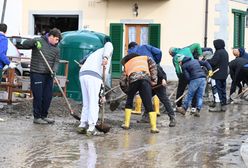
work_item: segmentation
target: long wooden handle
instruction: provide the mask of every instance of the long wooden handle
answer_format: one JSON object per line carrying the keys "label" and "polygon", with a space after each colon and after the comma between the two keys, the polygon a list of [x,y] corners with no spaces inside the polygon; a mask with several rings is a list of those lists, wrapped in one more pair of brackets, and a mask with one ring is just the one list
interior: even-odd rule
{"label": "long wooden handle", "polygon": [[[58,80],[56,76],[54,76],[55,81],[57,84],[62,95],[65,100],[69,110],[70,110],[70,113],[73,114],[74,113],[68,100],[61,86],[60,85]],[[48,68],[51,74],[54,75],[54,73],[49,64],[47,60],[41,50],[39,50],[40,53]]]}
{"label": "long wooden handle", "polygon": [[172,95],[173,96],[177,89],[177,87],[175,87],[173,91],[168,98],[171,99]]}
{"label": "long wooden handle", "polygon": [[244,90],[235,97],[235,99],[239,98],[240,97],[245,93],[248,91],[248,88],[247,88]]}
{"label": "long wooden handle", "polygon": [[[103,64],[103,74],[102,78],[103,82],[103,96],[105,96],[105,74],[106,68]],[[103,102],[102,105],[102,109],[101,120],[101,124],[105,123],[104,122],[105,108],[105,102]]]}
{"label": "long wooden handle", "polygon": [[176,98],[175,103],[176,103],[180,100],[186,95],[188,91],[186,91],[182,94],[184,95],[181,95],[177,100]]}

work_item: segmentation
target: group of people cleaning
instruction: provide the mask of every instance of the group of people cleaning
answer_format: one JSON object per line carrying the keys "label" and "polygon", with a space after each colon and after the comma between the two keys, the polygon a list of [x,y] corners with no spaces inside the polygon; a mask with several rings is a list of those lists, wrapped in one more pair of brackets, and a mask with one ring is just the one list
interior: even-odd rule
{"label": "group of people cleaning", "polygon": [[[214,54],[211,48],[201,48],[199,44],[195,43],[186,47],[180,48],[171,47],[168,52],[172,57],[178,80],[176,99],[180,98],[188,87],[187,95],[184,100],[179,99],[176,104],[176,111],[184,115],[191,106],[191,113],[196,117],[200,117],[200,112],[203,105],[203,97],[207,82],[206,78],[209,78],[212,87],[213,99],[214,100],[209,111],[216,112],[225,111],[227,103],[231,101],[237,85],[241,94],[242,88],[248,81],[248,55],[243,48],[233,49],[233,54],[236,58],[230,62],[228,53],[225,49],[225,44],[222,39],[218,39],[213,42],[215,49]],[[176,122],[175,113],[166,92],[167,80],[166,74],[160,64],[162,57],[162,51],[159,49],[150,45],[138,45],[135,41],[128,44],[128,54],[120,61],[124,68],[120,80],[120,86],[127,95],[124,117],[124,123],[120,126],[124,129],[129,129],[134,97],[138,93],[142,100],[145,110],[142,116],[141,122],[150,122],[150,133],[160,133],[156,126],[157,120],[157,114],[154,109],[152,102],[152,98],[155,94],[163,104],[170,120],[169,127],[176,127]],[[60,52],[57,44],[58,44],[61,38],[61,33],[59,29],[54,28],[44,36],[24,41],[22,45],[26,48],[32,49],[30,76],[31,80],[31,88],[33,95],[33,112],[34,118],[33,123],[38,124],[51,124],[55,121],[48,117],[48,112],[52,98],[53,79],[54,75],[58,68]],[[105,101],[104,96],[100,96],[100,93],[108,74],[114,49],[109,37],[106,37],[103,42],[104,46],[90,53],[82,63],[79,73],[79,77],[83,99],[83,103],[80,124],[76,132],[92,136],[103,134],[95,128],[98,120],[99,105]],[[1,69],[6,65],[13,69],[14,67],[10,61],[6,59],[7,45],[7,40],[5,34],[8,26],[4,24],[0,24],[0,32],[1,58],[0,67]],[[230,70],[232,82],[229,98],[227,101],[226,86],[226,81]],[[43,52],[54,73],[52,75],[42,57],[39,51]]]}
{"label": "group of people cleaning", "polygon": [[[209,79],[212,87],[213,101],[209,110],[211,112],[218,112],[225,111],[227,103],[226,82],[229,72],[229,66],[232,80],[232,87],[230,93],[230,97],[235,91],[237,85],[242,92],[242,87],[241,82],[246,83],[248,78],[248,65],[247,53],[241,48],[233,50],[233,54],[237,58],[229,63],[229,57],[225,47],[225,43],[221,38],[214,41],[215,52],[210,48],[201,48],[199,44],[195,43],[186,47],[180,48],[171,47],[168,52],[172,57],[175,69],[178,79],[178,86],[176,95],[176,99],[180,98],[183,94],[188,86],[187,96],[183,99],[179,99],[176,104],[176,111],[184,115],[189,107],[191,107],[191,114],[196,117],[200,117],[200,112],[203,105],[203,97],[207,83],[206,77]],[[124,113],[124,123],[120,126],[124,129],[129,129],[133,106],[133,102],[135,95],[139,94],[142,100],[143,105],[145,109],[140,122],[150,122],[150,133],[160,133],[156,125],[157,121],[157,114],[152,103],[152,98],[155,94],[163,104],[170,120],[169,127],[176,127],[175,112],[169,99],[166,92],[167,78],[166,74],[160,64],[162,57],[162,51],[159,49],[150,45],[138,45],[135,41],[128,44],[128,54],[120,61],[124,68],[120,80],[120,87],[127,95]],[[98,117],[99,108],[97,105],[99,99],[99,95],[102,76],[101,66],[109,67],[113,49],[111,42],[107,41],[103,48],[98,50],[89,57],[82,66],[80,70],[80,79],[83,97],[83,106],[81,123],[78,128],[78,132],[84,134],[97,135],[101,134],[95,127]],[[92,78],[91,82],[91,77],[98,78],[98,83]],[[247,74],[247,75],[239,75],[241,71]],[[89,103],[94,101],[96,103]]]}

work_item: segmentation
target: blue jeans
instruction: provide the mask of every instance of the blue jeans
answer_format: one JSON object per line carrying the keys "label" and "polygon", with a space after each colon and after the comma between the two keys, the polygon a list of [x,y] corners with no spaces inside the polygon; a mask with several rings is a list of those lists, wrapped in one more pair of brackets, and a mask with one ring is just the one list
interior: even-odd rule
{"label": "blue jeans", "polygon": [[188,89],[188,93],[186,98],[183,103],[183,107],[186,111],[187,110],[191,103],[194,95],[196,95],[196,107],[198,111],[200,111],[202,107],[203,103],[203,97],[206,85],[206,79],[204,78],[196,78],[198,79],[191,80],[188,87],[189,87]]}

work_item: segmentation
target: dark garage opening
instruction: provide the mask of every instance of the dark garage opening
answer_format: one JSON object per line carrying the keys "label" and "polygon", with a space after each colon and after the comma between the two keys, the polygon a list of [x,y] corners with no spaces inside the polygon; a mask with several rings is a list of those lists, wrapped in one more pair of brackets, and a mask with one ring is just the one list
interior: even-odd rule
{"label": "dark garage opening", "polygon": [[49,32],[49,30],[56,27],[57,28],[61,30],[61,32],[69,31],[78,30],[79,16],[77,15],[34,15],[34,34],[37,35],[43,35],[48,32]]}

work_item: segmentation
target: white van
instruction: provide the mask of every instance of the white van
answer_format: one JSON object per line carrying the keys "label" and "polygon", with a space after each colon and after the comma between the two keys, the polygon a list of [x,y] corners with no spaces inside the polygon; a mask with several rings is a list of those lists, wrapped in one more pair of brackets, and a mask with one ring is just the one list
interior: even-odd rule
{"label": "white van", "polygon": [[29,76],[30,74],[30,66],[31,54],[32,50],[30,49],[24,49],[22,45],[23,42],[28,39],[31,39],[31,37],[14,36],[9,36],[8,38],[17,49],[21,57],[20,63],[22,68],[23,74],[23,76]]}
{"label": "white van", "polygon": [[8,47],[7,54],[6,54],[9,59],[14,62],[17,63],[17,68],[16,66],[15,71],[16,75],[21,76],[23,75],[23,70],[21,64],[21,55],[18,50],[12,42],[8,39]]}

